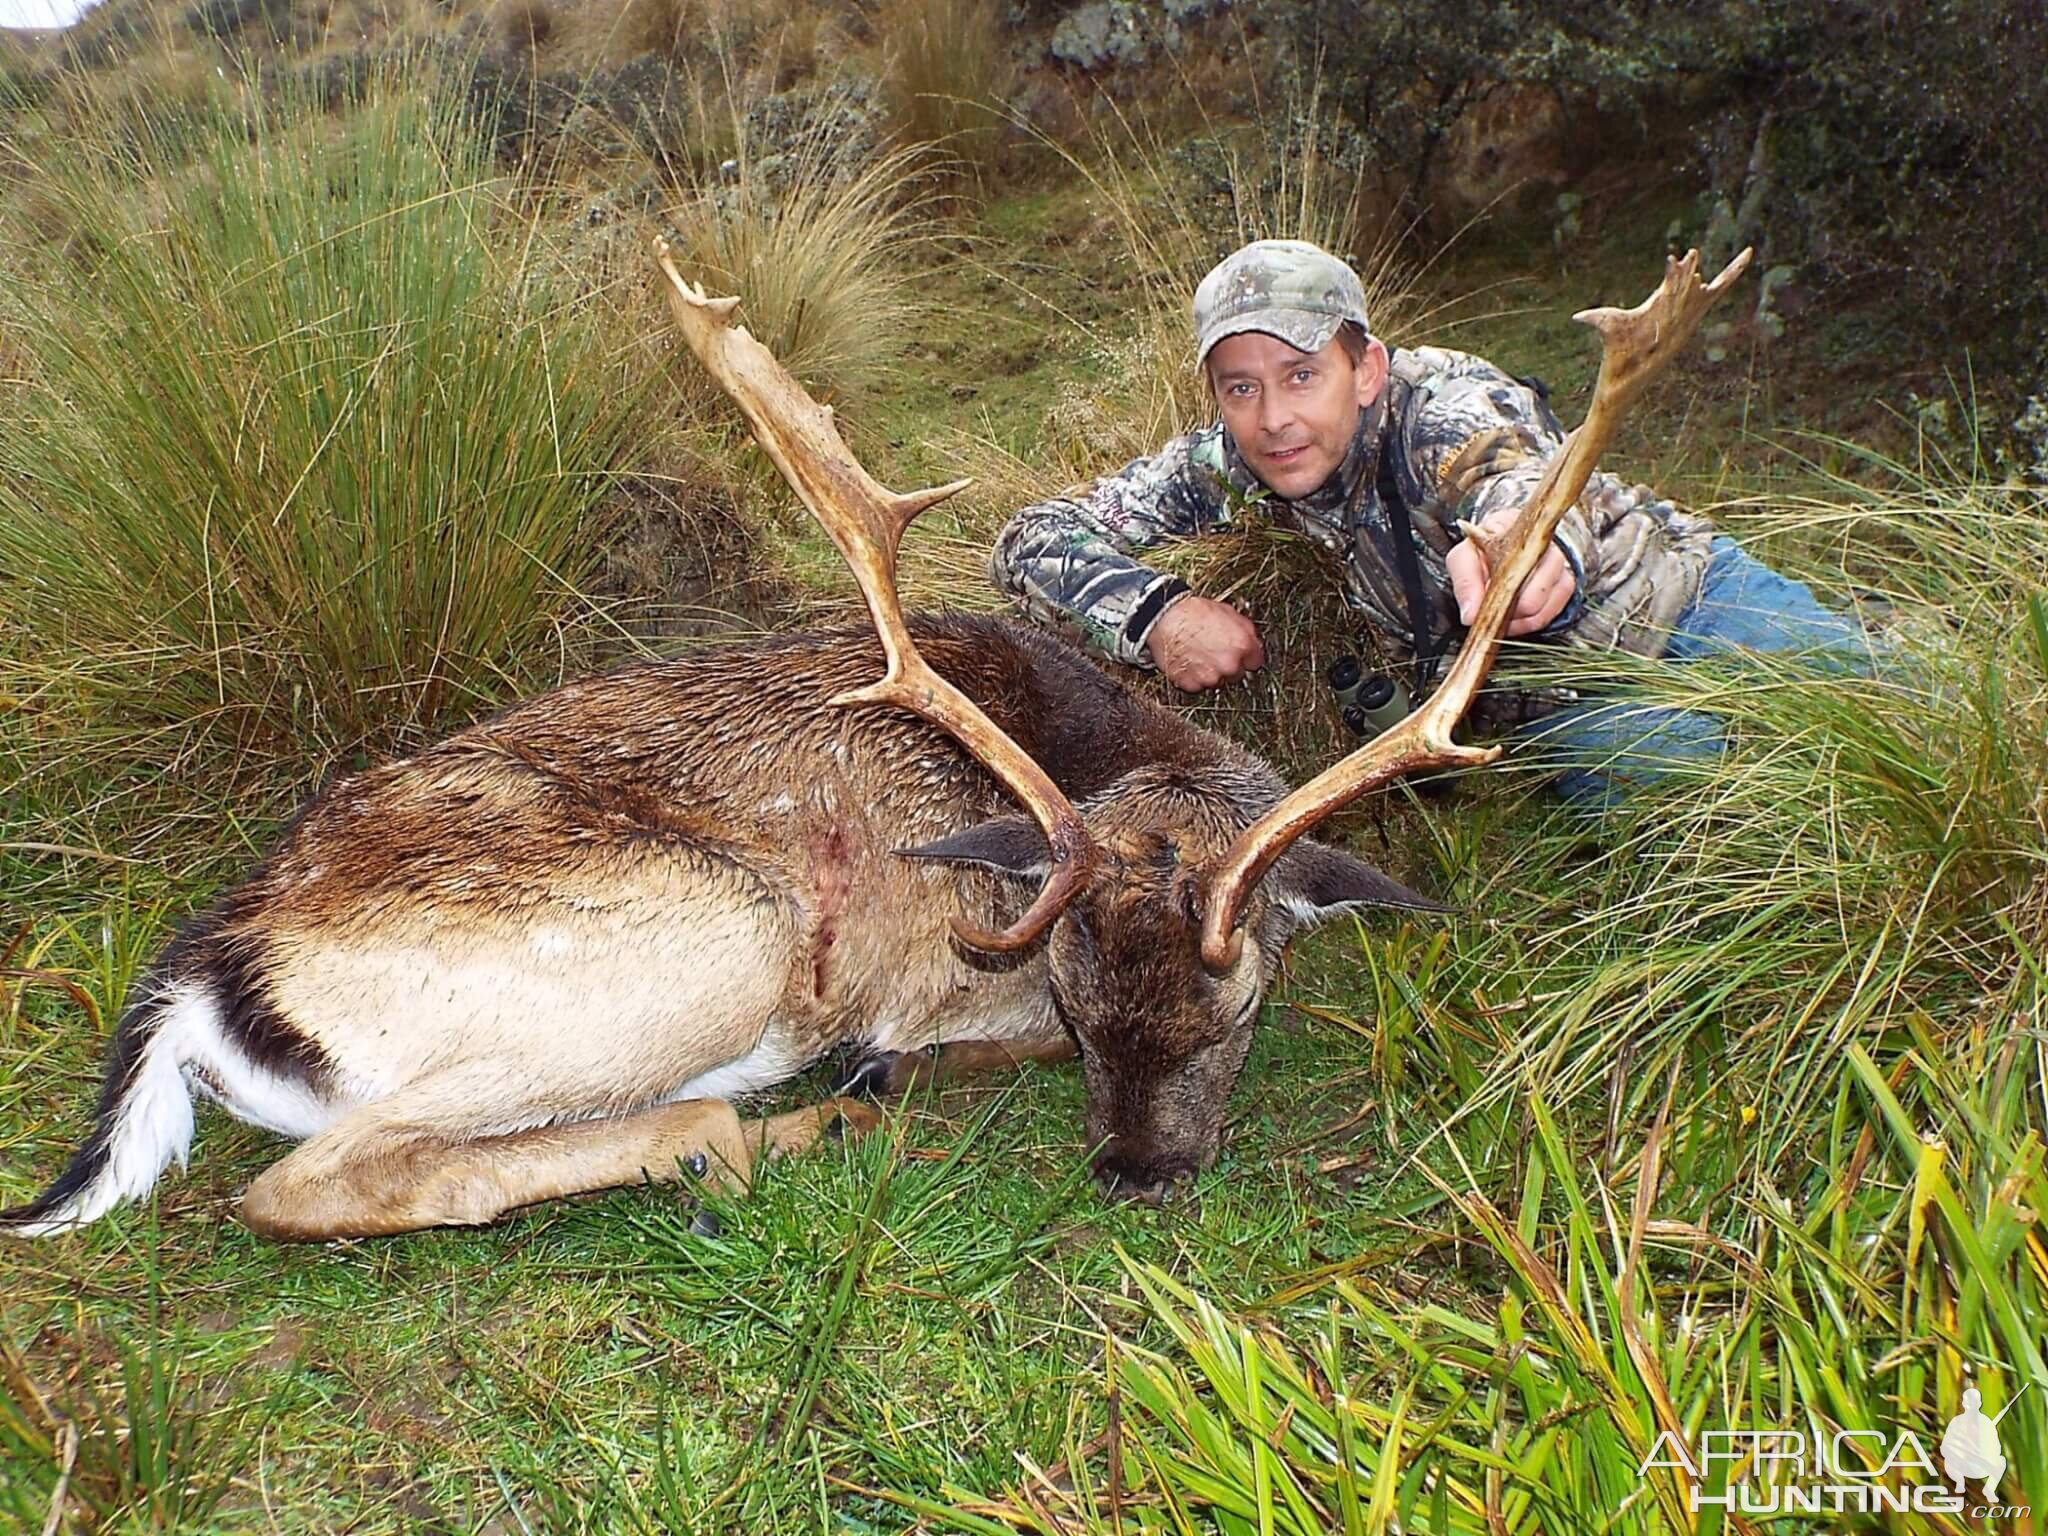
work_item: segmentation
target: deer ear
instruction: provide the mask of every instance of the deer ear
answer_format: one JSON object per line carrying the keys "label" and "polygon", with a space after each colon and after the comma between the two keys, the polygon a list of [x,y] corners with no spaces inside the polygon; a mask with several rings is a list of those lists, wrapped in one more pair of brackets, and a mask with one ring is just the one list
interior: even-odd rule
{"label": "deer ear", "polygon": [[1365,907],[1393,907],[1441,913],[1453,910],[1406,887],[1356,856],[1304,839],[1283,858],[1268,881],[1271,896],[1297,927],[1308,927]]}
{"label": "deer ear", "polygon": [[1021,880],[1041,882],[1052,867],[1045,835],[1030,817],[1003,816],[987,820],[926,845],[895,850],[897,857],[979,868]]}

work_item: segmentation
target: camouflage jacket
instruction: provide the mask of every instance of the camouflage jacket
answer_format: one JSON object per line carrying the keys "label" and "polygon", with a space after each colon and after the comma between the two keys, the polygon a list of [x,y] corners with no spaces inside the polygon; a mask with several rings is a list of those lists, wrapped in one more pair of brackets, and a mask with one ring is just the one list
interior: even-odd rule
{"label": "camouflage jacket", "polygon": [[[1263,491],[1220,423],[1181,437],[1086,487],[1025,507],[1001,530],[990,557],[991,578],[1035,619],[1064,628],[1094,650],[1129,665],[1153,666],[1144,644],[1152,624],[1188,584],[1132,557],[1169,540],[1232,526],[1253,511],[1315,542],[1343,565],[1346,597],[1395,657],[1410,654],[1412,627],[1385,499],[1397,493],[1410,516],[1431,628],[1439,653],[1450,654],[1462,635],[1445,565],[1459,518],[1475,521],[1526,501],[1564,433],[1537,392],[1479,357],[1424,346],[1394,352],[1388,388],[1362,421],[1346,460],[1328,483],[1292,502]],[[1577,576],[1577,591],[1543,636],[1582,646],[1660,655],[1674,620],[1694,601],[1709,555],[1712,525],[1642,487],[1597,472],[1556,536]]]}

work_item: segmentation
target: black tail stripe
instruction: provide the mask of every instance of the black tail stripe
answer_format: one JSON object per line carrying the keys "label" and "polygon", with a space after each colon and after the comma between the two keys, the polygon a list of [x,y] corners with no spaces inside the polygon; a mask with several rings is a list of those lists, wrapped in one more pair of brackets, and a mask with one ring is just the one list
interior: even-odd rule
{"label": "black tail stripe", "polygon": [[39,1221],[83,1190],[106,1170],[119,1113],[134,1090],[145,1049],[160,1027],[165,1002],[175,985],[194,983],[221,1003],[220,1028],[229,1045],[275,1077],[301,1082],[320,1093],[332,1079],[332,1063],[318,1042],[298,1030],[273,1007],[255,946],[234,936],[234,920],[260,904],[261,864],[244,884],[183,925],[130,996],[111,1046],[93,1128],[57,1180],[39,1196],[24,1205],[0,1211],[0,1227]]}
{"label": "black tail stripe", "polygon": [[197,984],[220,1002],[218,1025],[224,1038],[253,1064],[282,1080],[301,1082],[318,1094],[327,1088],[332,1078],[332,1063],[318,1041],[300,1031],[272,1004],[260,946],[249,938],[239,920],[264,901],[261,866],[244,885],[224,896],[211,911],[192,921],[164,951],[157,969]]}

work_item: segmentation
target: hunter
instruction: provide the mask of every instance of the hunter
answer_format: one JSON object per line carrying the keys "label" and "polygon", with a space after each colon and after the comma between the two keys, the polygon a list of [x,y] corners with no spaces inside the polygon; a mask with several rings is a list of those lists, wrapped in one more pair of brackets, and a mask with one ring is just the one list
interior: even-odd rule
{"label": "hunter", "polygon": [[[1361,280],[1347,263],[1307,242],[1267,240],[1241,247],[1204,277],[1194,298],[1195,357],[1221,417],[1084,488],[1022,508],[1002,530],[991,553],[991,578],[1034,619],[1066,629],[1094,651],[1127,665],[1157,670],[1186,692],[1218,687],[1263,665],[1262,638],[1244,614],[1135,558],[1160,543],[1232,526],[1254,510],[1313,542],[1343,566],[1345,595],[1420,697],[1478,609],[1487,583],[1486,559],[1458,524],[1511,525],[1565,435],[1540,389],[1475,356],[1430,346],[1390,350],[1371,334]],[[1544,644],[1685,660],[1736,649],[1861,654],[1862,628],[1653,490],[1597,472],[1520,595],[1507,634]],[[1569,688],[1491,689],[1474,711],[1481,725],[1541,741],[1561,770],[1557,787],[1570,802],[1597,809],[1684,763],[1718,755],[1720,727],[1706,714],[1579,695]]]}

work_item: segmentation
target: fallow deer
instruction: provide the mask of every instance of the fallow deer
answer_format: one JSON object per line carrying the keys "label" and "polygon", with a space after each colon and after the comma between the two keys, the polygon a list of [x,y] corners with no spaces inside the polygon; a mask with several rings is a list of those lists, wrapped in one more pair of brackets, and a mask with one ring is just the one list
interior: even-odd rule
{"label": "fallow deer", "polygon": [[833,1048],[854,1047],[895,1080],[929,1048],[1007,1060],[1081,1053],[1097,1172],[1105,1184],[1151,1198],[1212,1161],[1268,979],[1293,930],[1363,905],[1432,905],[1348,854],[1301,839],[1307,828],[1369,788],[1416,769],[1489,762],[1498,749],[1454,744],[1451,732],[1490,667],[1511,604],[1629,402],[1743,265],[1704,286],[1689,256],[1637,311],[1588,311],[1606,346],[1593,406],[1505,543],[1487,548],[1493,581],[1456,664],[1420,712],[1292,794],[1263,760],[1116,685],[1077,652],[1023,625],[986,617],[903,619],[894,590],[897,547],[909,520],[959,486],[899,497],[868,479],[830,420],[732,317],[738,299],[706,300],[662,251],[678,326],[855,570],[876,628],[792,635],[630,666],[558,688],[404,759],[344,778],[316,798],[254,873],[173,939],[129,1000],[112,1045],[94,1128],[54,1186],[0,1217],[0,1229],[36,1236],[75,1227],[146,1191],[190,1147],[195,1096],[303,1143],[256,1178],[239,1204],[243,1221],[277,1239],[322,1239],[481,1222],[550,1197],[696,1172],[744,1184],[762,1151],[802,1146],[838,1115],[869,1115],[844,1099],[748,1124],[724,1100],[781,1081]]}

